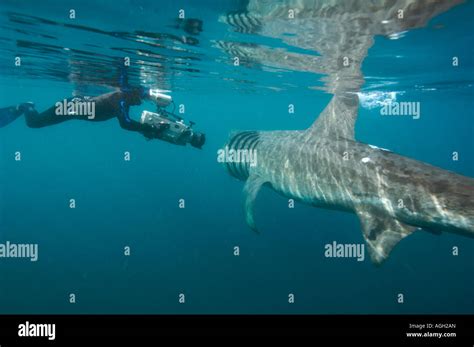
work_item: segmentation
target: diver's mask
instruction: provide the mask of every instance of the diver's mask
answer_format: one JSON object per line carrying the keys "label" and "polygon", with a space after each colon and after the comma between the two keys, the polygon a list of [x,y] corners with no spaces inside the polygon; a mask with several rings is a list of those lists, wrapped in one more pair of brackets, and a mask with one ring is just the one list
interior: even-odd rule
{"label": "diver's mask", "polygon": [[193,123],[191,121],[190,125],[185,124],[183,120],[177,116],[164,110],[159,110],[160,113],[157,113],[144,110],[139,121],[143,124],[147,124],[156,130],[156,137],[171,143],[179,145],[185,145],[189,142],[193,147],[200,148],[205,144],[205,136],[203,133],[195,132],[192,128]]}

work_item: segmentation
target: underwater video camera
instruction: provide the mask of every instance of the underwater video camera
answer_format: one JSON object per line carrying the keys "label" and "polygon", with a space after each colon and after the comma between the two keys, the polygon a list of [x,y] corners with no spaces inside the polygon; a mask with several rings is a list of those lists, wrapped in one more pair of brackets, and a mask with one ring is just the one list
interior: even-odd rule
{"label": "underwater video camera", "polygon": [[159,107],[158,108],[157,112],[152,112],[145,110],[142,113],[140,120],[141,124],[149,124],[152,128],[157,129],[158,135],[157,137],[168,142],[179,145],[185,145],[189,143],[194,147],[201,149],[205,142],[205,134],[196,132],[192,129],[194,122],[192,122],[188,125],[184,123],[183,119],[178,116]]}

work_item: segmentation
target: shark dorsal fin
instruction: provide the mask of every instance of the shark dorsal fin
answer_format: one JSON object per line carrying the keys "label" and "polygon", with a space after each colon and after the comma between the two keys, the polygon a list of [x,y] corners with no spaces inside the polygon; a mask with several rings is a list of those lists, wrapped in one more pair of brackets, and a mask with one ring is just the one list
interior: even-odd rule
{"label": "shark dorsal fin", "polygon": [[363,236],[367,244],[370,257],[373,262],[378,265],[382,263],[389,255],[392,250],[398,243],[402,239],[410,234],[418,228],[403,223],[397,220],[383,211],[371,206],[358,206],[356,209],[357,214],[361,222],[363,234]]}
{"label": "shark dorsal fin", "polygon": [[330,102],[309,129],[306,131],[309,136],[323,136],[340,137],[352,140],[354,140],[354,130],[358,109],[358,97],[356,93],[346,93],[344,94],[334,95]]}

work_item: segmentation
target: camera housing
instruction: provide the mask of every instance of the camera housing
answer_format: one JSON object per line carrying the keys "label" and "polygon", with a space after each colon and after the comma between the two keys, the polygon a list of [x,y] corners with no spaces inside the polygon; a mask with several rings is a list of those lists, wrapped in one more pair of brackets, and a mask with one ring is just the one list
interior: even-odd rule
{"label": "camera housing", "polygon": [[189,142],[193,147],[200,148],[205,144],[205,135],[202,133],[194,132],[191,126],[184,123],[182,119],[170,113],[163,110],[162,112],[158,113],[144,110],[139,121],[143,124],[147,124],[156,129],[158,135],[157,137],[168,142],[179,145],[185,145]]}

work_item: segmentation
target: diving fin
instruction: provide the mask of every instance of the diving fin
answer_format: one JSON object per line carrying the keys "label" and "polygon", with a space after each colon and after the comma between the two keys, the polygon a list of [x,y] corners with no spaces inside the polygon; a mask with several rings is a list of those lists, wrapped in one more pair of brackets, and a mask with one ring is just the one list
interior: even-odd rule
{"label": "diving fin", "polygon": [[3,108],[0,109],[0,128],[4,127],[11,123],[24,113],[25,109],[24,104],[20,104],[20,105]]}

